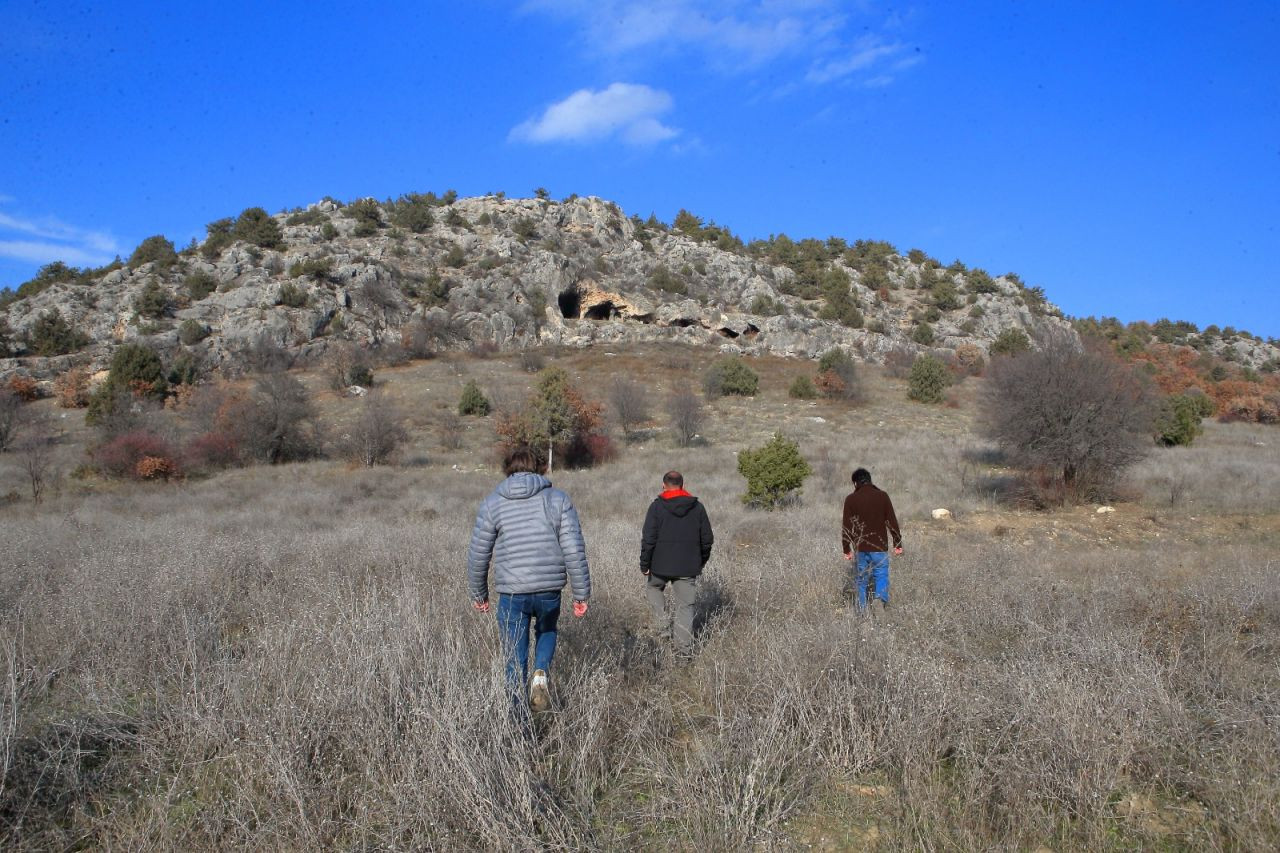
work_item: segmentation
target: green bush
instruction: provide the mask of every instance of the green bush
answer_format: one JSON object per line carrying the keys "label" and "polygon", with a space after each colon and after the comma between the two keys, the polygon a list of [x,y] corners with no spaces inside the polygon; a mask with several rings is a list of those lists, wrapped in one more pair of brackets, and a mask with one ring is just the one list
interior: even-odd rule
{"label": "green bush", "polygon": [[991,355],[1006,355],[1013,356],[1031,349],[1030,339],[1024,330],[1018,327],[1010,327],[1001,332],[992,343],[989,350]]}
{"label": "green bush", "polygon": [[178,354],[168,370],[167,379],[170,386],[176,386],[181,385],[194,386],[200,381],[202,373],[199,362],[192,353],[184,351]]}
{"label": "green bush", "polygon": [[78,350],[88,344],[90,338],[71,326],[56,309],[42,313],[29,328],[27,334],[27,347],[32,354],[39,356],[52,356],[65,354]]}
{"label": "green bush", "polygon": [[753,396],[758,392],[759,376],[738,356],[726,356],[714,362],[704,377],[704,389],[709,396],[725,396],[729,395],[746,396]]}
{"label": "green bush", "polygon": [[349,384],[366,388],[371,388],[374,384],[374,375],[371,366],[363,361],[358,361],[351,366],[348,375]]}
{"label": "green bush", "polygon": [[803,375],[795,378],[789,387],[788,392],[790,398],[808,400],[816,398],[817,394],[817,389],[810,377]]}
{"label": "green bush", "polygon": [[328,216],[322,211],[315,208],[297,212],[290,215],[286,220],[285,224],[289,226],[318,225],[328,221]]}
{"label": "green bush", "polygon": [[450,248],[442,260],[445,265],[452,268],[460,268],[466,265],[467,260],[465,251],[460,245],[455,243]]}
{"label": "green bush", "polygon": [[478,385],[474,380],[469,380],[465,385],[462,391],[457,408],[459,414],[464,416],[473,415],[483,417],[488,415],[491,410],[491,404]]}
{"label": "green bush", "polygon": [[990,294],[999,292],[999,288],[991,276],[983,269],[976,268],[968,272],[966,279],[966,284],[971,293],[982,294]]}
{"label": "green bush", "polygon": [[1209,399],[1203,395],[1178,394],[1167,397],[1162,402],[1154,423],[1155,439],[1158,444],[1165,446],[1188,446],[1204,431],[1201,421],[1204,416],[1201,401]]}
{"label": "green bush", "polygon": [[353,234],[358,237],[367,237],[373,235],[383,226],[381,208],[377,201],[371,198],[364,198],[351,203],[346,209],[346,215],[355,220],[356,224]]}
{"label": "green bush", "polygon": [[210,335],[210,329],[202,323],[192,318],[188,318],[183,321],[179,328],[179,340],[185,345],[191,346],[198,343]]}
{"label": "green bush", "polygon": [[675,294],[687,294],[687,286],[683,278],[672,272],[664,265],[659,265],[649,274],[647,285],[653,289]]}
{"label": "green bush", "polygon": [[288,274],[290,278],[297,278],[305,276],[309,276],[318,281],[326,281],[332,272],[333,266],[333,258],[325,257],[323,258],[306,258],[294,263],[289,267]]}
{"label": "green bush", "polygon": [[138,316],[150,319],[158,319],[171,313],[173,307],[168,294],[156,280],[149,280],[144,286],[140,292],[136,294],[132,302],[133,307]]}
{"label": "green bush", "polygon": [[937,403],[942,401],[945,389],[951,384],[951,374],[942,360],[930,354],[920,354],[913,363],[908,379],[908,398],[925,403]]}
{"label": "green bush", "polygon": [[206,259],[211,260],[218,258],[224,250],[232,244],[236,238],[234,232],[235,224],[231,218],[222,218],[206,225],[207,238],[201,248],[201,253]]}
{"label": "green bush", "polygon": [[431,209],[435,206],[434,197],[430,197],[417,193],[410,193],[401,196],[399,200],[394,204],[391,216],[392,223],[397,226],[413,233],[426,233],[434,226],[434,216]]}
{"label": "green bush", "polygon": [[738,471],[747,479],[747,490],[742,499],[748,505],[772,509],[796,499],[806,477],[813,471],[801,455],[796,443],[778,432],[761,448],[743,450],[738,455]]}
{"label": "green bush", "polygon": [[147,263],[153,263],[161,270],[167,269],[179,260],[173,242],[161,235],[154,235],[143,240],[129,257],[128,267],[135,268]]}
{"label": "green bush", "polygon": [[285,282],[280,288],[277,297],[277,304],[293,308],[298,308],[305,307],[308,303],[309,297],[306,291],[296,285],[292,282]]}
{"label": "green bush", "polygon": [[862,397],[862,388],[857,371],[856,362],[843,348],[836,347],[823,354],[819,361],[817,388],[822,395],[829,398],[859,401]]}
{"label": "green bush", "polygon": [[911,340],[919,344],[926,346],[932,344],[935,339],[935,334],[931,325],[927,322],[922,322],[911,332]]}
{"label": "green bush", "polygon": [[217,288],[217,280],[210,274],[202,270],[197,270],[186,276],[183,286],[187,293],[189,299],[194,303],[202,300],[214,292]]}
{"label": "green bush", "polygon": [[234,238],[261,248],[275,249],[284,247],[283,233],[278,223],[263,208],[253,207],[244,210],[236,220],[232,232]]}
{"label": "green bush", "polygon": [[138,343],[125,343],[115,350],[111,360],[107,379],[92,396],[86,414],[86,424],[96,425],[104,420],[121,401],[131,395],[162,397],[167,393],[168,387],[165,370],[160,356],[148,346]]}
{"label": "green bush", "polygon": [[931,289],[931,295],[934,307],[942,311],[949,311],[957,309],[963,304],[955,285],[950,280],[942,280],[933,285]]}
{"label": "green bush", "polygon": [[784,303],[775,300],[765,294],[757,294],[753,299],[749,309],[751,313],[763,316],[776,316],[786,314],[786,307]]}
{"label": "green bush", "polygon": [[339,234],[338,229],[334,226],[332,222],[325,222],[321,227],[321,236],[326,240],[334,240]]}

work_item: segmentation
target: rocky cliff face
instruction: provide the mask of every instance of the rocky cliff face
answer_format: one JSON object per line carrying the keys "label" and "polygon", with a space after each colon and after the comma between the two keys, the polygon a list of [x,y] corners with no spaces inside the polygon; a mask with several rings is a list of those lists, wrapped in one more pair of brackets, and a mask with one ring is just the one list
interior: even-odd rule
{"label": "rocky cliff face", "polygon": [[[40,315],[54,310],[90,340],[78,353],[49,359],[22,358],[23,370],[48,374],[75,362],[101,366],[116,344],[141,339],[163,352],[188,347],[212,366],[232,364],[250,343],[264,338],[306,356],[319,355],[338,338],[370,347],[405,345],[527,347],[548,344],[574,346],[662,339],[714,344],[731,351],[814,357],[838,345],[871,362],[898,348],[917,350],[972,345],[984,353],[1000,333],[1015,326],[1033,334],[1047,327],[1070,328],[1056,308],[1016,282],[882,251],[872,270],[851,251],[838,246],[817,266],[826,278],[820,289],[802,278],[814,270],[741,244],[721,248],[701,235],[627,218],[615,204],[594,197],[557,201],[489,196],[434,203],[406,229],[395,204],[319,202],[302,211],[274,216],[283,234],[283,246],[271,249],[236,240],[217,250],[190,248],[169,264],[144,263],[53,285],[13,303],[6,309],[13,340],[20,340]],[[832,298],[849,310],[833,316]]]}

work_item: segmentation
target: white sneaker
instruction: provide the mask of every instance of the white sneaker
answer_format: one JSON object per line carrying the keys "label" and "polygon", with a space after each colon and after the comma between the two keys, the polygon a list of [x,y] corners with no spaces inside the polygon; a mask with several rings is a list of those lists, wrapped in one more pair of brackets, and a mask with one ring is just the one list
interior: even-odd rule
{"label": "white sneaker", "polygon": [[534,672],[530,689],[530,709],[536,712],[546,711],[550,708],[551,702],[549,691],[547,673],[543,670],[539,669]]}

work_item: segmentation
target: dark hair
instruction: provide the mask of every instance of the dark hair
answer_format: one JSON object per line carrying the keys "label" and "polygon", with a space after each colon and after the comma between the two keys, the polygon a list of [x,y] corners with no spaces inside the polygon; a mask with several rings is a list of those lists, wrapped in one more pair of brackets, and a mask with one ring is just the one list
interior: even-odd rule
{"label": "dark hair", "polygon": [[520,472],[535,473],[542,474],[546,469],[540,457],[532,448],[522,445],[511,449],[506,455],[503,462],[503,473],[508,476]]}
{"label": "dark hair", "polygon": [[684,483],[683,475],[679,471],[672,470],[663,475],[663,484],[672,487],[683,487]]}
{"label": "dark hair", "polygon": [[852,482],[856,485],[863,485],[870,484],[872,480],[870,472],[864,468],[857,468],[852,474]]}

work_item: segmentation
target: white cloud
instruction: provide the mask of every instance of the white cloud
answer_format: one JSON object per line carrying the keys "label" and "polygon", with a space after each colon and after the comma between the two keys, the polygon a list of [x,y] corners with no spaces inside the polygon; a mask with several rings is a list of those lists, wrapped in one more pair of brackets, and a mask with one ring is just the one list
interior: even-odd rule
{"label": "white cloud", "polygon": [[667,92],[638,84],[614,83],[600,91],[580,90],[546,108],[540,116],[522,123],[511,130],[511,138],[535,143],[600,141],[615,136],[632,145],[649,145],[670,139],[678,135],[679,131],[662,123],[658,117],[672,109],[673,100]]}
{"label": "white cloud", "polygon": [[[814,83],[825,83],[846,78],[858,72],[868,72],[881,65],[885,61],[902,53],[907,48],[900,42],[886,43],[877,36],[871,35],[859,38],[845,55],[827,59],[815,65],[805,78]],[[881,73],[871,79],[887,78],[889,75]]]}
{"label": "white cloud", "polygon": [[618,56],[639,51],[668,52],[692,47],[705,52],[714,64],[736,67],[762,64],[782,54],[798,50],[826,36],[843,21],[838,4],[827,0],[765,0],[749,4],[722,0],[531,0],[524,4],[525,11],[546,13],[577,25],[590,52]]}
{"label": "white cloud", "polygon": [[[868,32],[866,24],[876,13],[870,4],[820,0],[547,0],[526,0],[522,8],[527,13],[544,14],[567,22],[576,29],[587,53],[613,61],[625,61],[634,66],[697,58],[714,71],[729,75],[750,72],[766,65],[792,63],[796,77],[816,86],[853,79],[859,81],[892,79],[893,73],[882,66],[895,58],[901,59],[909,48],[888,33],[901,32],[909,16],[891,13]],[[917,62],[919,57],[892,70],[900,71]]]}
{"label": "white cloud", "polygon": [[[123,250],[116,239],[106,232],[69,225],[54,217],[26,218],[0,212],[0,256],[27,262],[41,264],[59,260],[72,264],[86,265],[100,265],[108,262]],[[0,196],[0,204],[12,201],[8,196]]]}
{"label": "white cloud", "polygon": [[99,252],[65,244],[42,241],[0,240],[0,257],[43,265],[57,260],[72,265],[100,266],[111,261],[114,255],[105,255]]}

